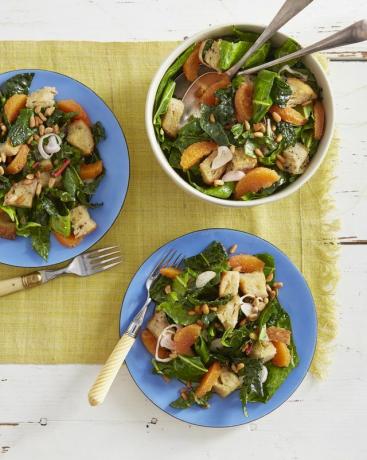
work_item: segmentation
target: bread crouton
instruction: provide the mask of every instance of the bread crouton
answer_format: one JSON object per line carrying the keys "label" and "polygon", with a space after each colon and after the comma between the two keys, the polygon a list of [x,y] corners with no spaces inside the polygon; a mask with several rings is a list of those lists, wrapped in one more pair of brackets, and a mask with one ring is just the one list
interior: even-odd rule
{"label": "bread crouton", "polygon": [[283,156],[285,160],[283,164],[284,169],[288,172],[292,174],[298,175],[303,173],[305,169],[309,159],[308,152],[305,146],[301,143],[297,142],[294,146],[290,146],[282,152],[282,156]]}
{"label": "bread crouton", "polygon": [[91,155],[93,151],[94,147],[94,140],[91,129],[89,127],[83,120],[76,120],[69,125],[68,130],[67,139],[66,137],[67,142],[81,150],[84,155]]}
{"label": "bread crouton", "polygon": [[240,306],[240,297],[236,294],[227,304],[219,306],[217,312],[217,316],[220,321],[226,330],[230,328],[235,328],[238,321],[238,318]]}
{"label": "bread crouton", "polygon": [[276,354],[276,349],[274,345],[269,341],[270,342],[263,342],[258,341],[254,345],[249,356],[253,358],[262,360],[264,363],[269,361],[273,359]]}
{"label": "bread crouton", "polygon": [[156,311],[152,317],[148,322],[147,324],[147,328],[157,339],[161,333],[169,324],[167,320],[166,314],[162,311]]}
{"label": "bread crouton", "polygon": [[16,223],[12,222],[8,214],[1,210],[0,211],[0,238],[8,239],[13,241],[16,237]]}
{"label": "bread crouton", "polygon": [[259,271],[249,273],[243,273],[239,274],[239,282],[240,290],[246,295],[251,295],[257,297],[267,297],[268,295],[266,288],[266,279],[264,273]]}
{"label": "bread crouton", "polygon": [[216,70],[220,70],[220,64],[221,52],[220,47],[221,39],[217,40],[206,40],[202,42],[199,52],[199,58],[203,64]]}
{"label": "bread crouton", "polygon": [[208,185],[213,185],[215,180],[220,179],[220,178],[223,174],[225,171],[225,166],[216,169],[212,169],[212,165],[213,161],[217,156],[218,155],[217,151],[216,151],[211,154],[203,161],[201,162],[199,166],[202,178],[204,183]]}
{"label": "bread crouton", "polygon": [[238,171],[236,170],[245,171],[255,168],[257,164],[257,158],[252,157],[245,154],[243,148],[237,148],[237,146],[233,154],[233,157],[231,161],[228,165],[227,167],[227,171]]}
{"label": "bread crouton", "polygon": [[317,98],[315,91],[311,87],[311,86],[305,83],[301,80],[297,78],[292,77],[288,77],[286,80],[292,91],[291,95],[287,102],[287,107],[296,107],[294,106],[305,104]]}
{"label": "bread crouton", "polygon": [[72,209],[70,213],[72,227],[73,229],[73,233],[76,238],[81,238],[91,233],[96,229],[97,225],[95,221],[91,218],[87,209],[85,206],[80,205]]}
{"label": "bread crouton", "polygon": [[238,376],[233,372],[232,372],[226,368],[222,368],[221,372],[217,381],[213,386],[213,390],[220,396],[224,398],[240,387],[240,380]]}
{"label": "bread crouton", "polygon": [[26,107],[29,108],[41,107],[42,108],[53,107],[55,104],[55,96],[57,92],[55,87],[45,87],[32,92],[27,98]]}
{"label": "bread crouton", "polygon": [[219,288],[219,297],[223,297],[227,295],[234,295],[238,294],[239,285],[240,281],[240,273],[236,271],[226,271],[222,273],[222,275],[221,280]]}
{"label": "bread crouton", "polygon": [[279,327],[272,326],[266,329],[269,340],[273,342],[274,341],[282,342],[286,344],[286,345],[290,345],[291,335],[291,331],[287,329]]}
{"label": "bread crouton", "polygon": [[33,203],[33,198],[34,198],[38,182],[37,179],[25,179],[21,181],[13,184],[9,191],[7,193],[4,198],[4,206],[11,206],[23,208],[31,208]]}
{"label": "bread crouton", "polygon": [[162,129],[168,136],[172,138],[176,138],[179,128],[180,124],[180,120],[184,111],[184,103],[180,100],[172,97],[168,105],[167,112],[163,115],[162,120]]}

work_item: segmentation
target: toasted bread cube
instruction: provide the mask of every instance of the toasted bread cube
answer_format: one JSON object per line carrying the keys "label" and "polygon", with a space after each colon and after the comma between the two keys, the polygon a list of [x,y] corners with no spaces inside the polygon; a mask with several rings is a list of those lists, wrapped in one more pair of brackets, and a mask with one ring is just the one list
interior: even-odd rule
{"label": "toasted bread cube", "polygon": [[216,169],[212,169],[212,164],[213,160],[217,157],[217,151],[216,151],[211,154],[203,161],[201,162],[199,167],[200,169],[201,175],[204,183],[208,185],[213,185],[215,180],[218,180],[222,176],[225,171],[225,166]]}
{"label": "toasted bread cube", "polygon": [[23,208],[31,208],[33,203],[33,199],[36,191],[38,182],[37,179],[25,179],[21,181],[13,184],[11,188],[5,196],[4,199],[4,206],[11,206]]}
{"label": "toasted bread cube", "polygon": [[220,47],[221,39],[217,40],[213,40],[209,48],[207,47],[208,41],[206,40],[202,42],[199,52],[199,57],[202,62],[206,65],[216,70],[220,70],[220,64],[221,52]]}
{"label": "toasted bread cube", "polygon": [[96,229],[97,225],[95,221],[91,218],[87,209],[85,206],[80,205],[74,208],[70,212],[71,222],[73,230],[73,233],[76,238],[81,238],[91,233]]}
{"label": "toasted bread cube", "polygon": [[288,77],[286,80],[292,91],[291,96],[287,102],[287,107],[294,107],[298,105],[302,105],[312,101],[312,100],[317,98],[315,91],[311,87],[311,86],[305,83],[301,80],[297,78],[292,77]]}
{"label": "toasted bread cube", "polygon": [[233,295],[233,296],[238,294],[240,279],[240,273],[237,271],[226,271],[222,273],[222,275],[221,280],[219,288],[219,297],[223,297],[227,295]]}
{"label": "toasted bread cube", "polygon": [[16,223],[12,222],[8,214],[1,210],[0,211],[0,238],[8,239],[13,241],[16,237]]}
{"label": "toasted bread cube", "polygon": [[55,87],[44,87],[33,92],[27,97],[26,108],[33,108],[38,107],[42,108],[53,107],[55,104],[55,96],[57,92]]}
{"label": "toasted bread cube", "polygon": [[226,368],[222,368],[221,372],[217,381],[213,386],[213,390],[219,395],[224,398],[226,397],[234,391],[238,389],[241,385],[240,380],[237,375]]}
{"label": "toasted bread cube", "polygon": [[254,345],[251,351],[250,356],[250,357],[261,360],[265,363],[273,359],[276,354],[276,349],[272,342],[263,342],[257,341]]}
{"label": "toasted bread cube", "polygon": [[89,127],[83,120],[79,119],[71,123],[68,129],[67,140],[70,144],[76,147],[81,150],[84,155],[91,155],[93,151],[94,147],[94,140],[91,129]]}
{"label": "toasted bread cube", "polygon": [[264,273],[259,271],[249,273],[242,273],[238,276],[240,277],[239,282],[240,290],[246,295],[251,295],[257,297],[267,297],[268,295],[266,288],[266,279]]}
{"label": "toasted bread cube", "polygon": [[257,158],[251,157],[245,154],[244,150],[241,148],[236,147],[235,151],[234,151],[232,160],[231,161],[228,165],[227,167],[227,171],[233,171],[231,170],[238,171],[236,170],[245,171],[255,168],[257,164]]}
{"label": "toasted bread cube", "polygon": [[169,322],[167,320],[166,314],[162,311],[156,311],[152,317],[148,322],[147,325],[147,329],[157,338],[158,338],[162,331],[168,326],[169,326]]}
{"label": "toasted bread cube", "polygon": [[176,138],[179,128],[181,118],[184,111],[184,104],[180,99],[172,98],[168,105],[167,112],[163,115],[162,120],[162,129],[168,136],[172,138]]}
{"label": "toasted bread cube", "polygon": [[282,152],[282,156],[283,156],[285,160],[283,164],[284,169],[292,174],[298,175],[304,172],[308,162],[309,157],[308,152],[305,146],[301,143],[297,142],[294,146],[290,146]]}
{"label": "toasted bread cube", "polygon": [[226,330],[230,328],[235,328],[238,321],[238,317],[240,308],[240,297],[236,294],[227,304],[218,306],[217,316],[220,321]]}

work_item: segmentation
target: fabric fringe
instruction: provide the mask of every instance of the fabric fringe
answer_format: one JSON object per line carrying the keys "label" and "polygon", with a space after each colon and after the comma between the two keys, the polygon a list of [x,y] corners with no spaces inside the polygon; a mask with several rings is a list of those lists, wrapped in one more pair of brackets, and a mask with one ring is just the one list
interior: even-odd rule
{"label": "fabric fringe", "polygon": [[330,357],[332,349],[332,343],[337,334],[336,300],[335,293],[339,278],[338,260],[340,247],[338,243],[337,234],[340,227],[340,223],[338,218],[332,215],[335,208],[335,201],[330,192],[331,187],[335,178],[334,173],[334,168],[337,161],[338,153],[339,141],[335,133],[333,138],[322,173],[323,180],[319,182],[319,188],[322,220],[321,223],[321,239],[317,244],[316,251],[324,267],[319,280],[319,292],[316,301],[316,305],[318,321],[318,336],[316,350],[311,367],[311,374],[318,378],[324,378],[327,373],[327,369],[330,363]]}

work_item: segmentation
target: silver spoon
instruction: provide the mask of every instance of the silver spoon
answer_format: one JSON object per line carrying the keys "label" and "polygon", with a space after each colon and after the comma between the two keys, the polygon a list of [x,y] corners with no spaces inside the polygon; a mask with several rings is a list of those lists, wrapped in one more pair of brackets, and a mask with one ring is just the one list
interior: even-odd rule
{"label": "silver spoon", "polygon": [[[286,1],[268,26],[244,55],[238,62],[224,73],[220,73],[213,71],[206,72],[198,77],[189,87],[182,99],[185,105],[185,109],[181,121],[181,125],[185,123],[190,116],[199,111],[200,105],[200,98],[197,96],[202,88],[208,87],[217,81],[222,80],[224,75],[228,76],[230,80],[234,77],[249,57],[259,48],[277,31],[285,24],[314,0],[286,0]],[[176,80],[176,89],[175,94],[180,94],[180,90],[179,86],[185,83],[180,75]]]}
{"label": "silver spoon", "polygon": [[264,69],[286,62],[293,59],[297,59],[309,54],[337,47],[360,42],[367,40],[367,20],[361,20],[324,39],[290,54],[284,56],[275,60],[259,65],[255,67],[238,72],[238,75],[252,74]]}

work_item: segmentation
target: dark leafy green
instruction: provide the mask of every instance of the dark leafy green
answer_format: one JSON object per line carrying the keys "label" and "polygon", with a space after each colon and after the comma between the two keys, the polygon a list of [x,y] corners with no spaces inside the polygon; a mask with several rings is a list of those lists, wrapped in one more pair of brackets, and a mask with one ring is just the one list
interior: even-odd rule
{"label": "dark leafy green", "polygon": [[29,137],[33,134],[33,130],[29,126],[30,117],[32,116],[34,110],[25,108],[20,110],[20,112],[14,124],[10,128],[9,132],[9,136],[11,143],[15,146],[25,143]]}
{"label": "dark leafy green", "polygon": [[282,150],[283,150],[288,147],[291,146],[295,145],[297,138],[298,133],[296,128],[291,124],[283,121],[281,121],[277,126],[278,131],[282,134],[283,138]]}
{"label": "dark leafy green", "polygon": [[42,227],[35,227],[30,230],[31,239],[33,248],[43,259],[47,260],[49,254],[50,246],[50,231],[48,227]]}
{"label": "dark leafy green", "polygon": [[289,99],[292,94],[292,91],[290,87],[286,81],[281,77],[277,76],[274,80],[272,89],[271,93],[271,97],[274,104],[279,106],[280,107],[284,107],[286,106]]}
{"label": "dark leafy green", "polygon": [[105,129],[101,122],[99,121],[97,121],[92,127],[92,132],[95,144],[96,145],[101,141],[105,139],[106,139],[106,134]]}
{"label": "dark leafy green", "polygon": [[193,357],[178,355],[179,356],[168,363],[162,363],[152,359],[153,367],[153,372],[159,374],[163,375],[169,378],[176,378],[183,381],[188,382],[195,382],[199,381],[202,376],[207,372],[206,368],[199,357],[195,356]]}
{"label": "dark leafy green", "polygon": [[221,344],[225,347],[237,349],[241,347],[249,336],[250,330],[245,325],[235,329],[231,328],[227,329],[224,333],[221,339]]}
{"label": "dark leafy green", "polygon": [[274,80],[277,74],[273,72],[266,70],[261,70],[257,75],[254,82],[253,103],[253,112],[252,121],[255,123],[259,122],[265,115],[271,106],[272,104],[271,92]]}
{"label": "dark leafy green", "polygon": [[23,74],[17,74],[10,78],[1,85],[0,89],[0,93],[1,97],[8,99],[10,97],[15,94],[25,94],[27,95],[35,73],[25,73]]}
{"label": "dark leafy green", "polygon": [[247,409],[247,403],[250,402],[260,401],[263,399],[264,395],[263,385],[261,381],[261,377],[262,365],[260,361],[255,359],[249,359],[245,361],[245,366],[242,372],[243,383],[240,389],[240,397],[245,415],[248,416]]}
{"label": "dark leafy green", "polygon": [[186,392],[186,399],[181,396],[176,400],[171,403],[170,406],[177,409],[185,409],[191,407],[195,404],[201,407],[205,408],[209,407],[209,403],[208,403],[211,396],[211,393],[207,393],[204,397],[200,398],[197,397],[194,390],[192,388],[190,391]]}
{"label": "dark leafy green", "polygon": [[189,309],[184,307],[182,303],[178,301],[172,300],[166,300],[158,305],[157,310],[160,311],[164,311],[168,317],[172,319],[174,323],[185,326],[191,324],[195,323],[200,317],[200,315],[189,315]]}
{"label": "dark leafy green", "polygon": [[77,114],[77,112],[64,112],[56,108],[50,117],[47,118],[46,125],[48,126],[52,126],[57,124],[60,128],[74,118]]}
{"label": "dark leafy green", "polygon": [[199,118],[193,118],[179,130],[178,135],[173,145],[176,148],[181,152],[184,150],[190,145],[196,142],[207,140],[209,139],[208,134],[202,129]]}
{"label": "dark leafy green", "polygon": [[195,351],[200,358],[204,365],[207,365],[210,360],[210,353],[206,342],[202,336],[200,335],[196,341],[194,346],[195,350]]}
{"label": "dark leafy green", "polygon": [[193,270],[198,272],[202,272],[207,270],[222,271],[228,268],[228,255],[225,249],[221,243],[217,241],[214,241],[205,249],[199,254],[185,259],[185,266]]}

